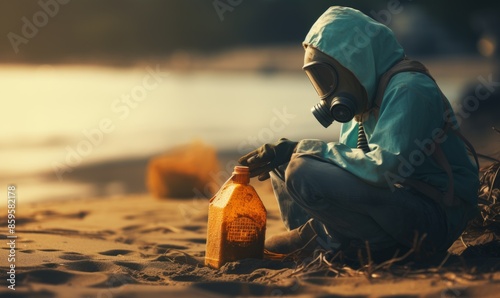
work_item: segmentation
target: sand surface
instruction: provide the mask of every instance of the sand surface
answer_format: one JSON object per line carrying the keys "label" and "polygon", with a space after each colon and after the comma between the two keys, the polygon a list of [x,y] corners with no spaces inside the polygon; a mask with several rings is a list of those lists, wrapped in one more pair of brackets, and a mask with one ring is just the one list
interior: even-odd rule
{"label": "sand surface", "polygon": [[[400,269],[396,271],[379,270],[372,273],[370,279],[360,270],[346,268],[340,276],[312,263],[307,268],[303,266],[312,259],[300,261],[251,260],[229,263],[217,271],[203,266],[206,236],[208,202],[204,199],[174,199],[160,200],[147,195],[134,195],[44,202],[27,204],[18,201],[16,229],[16,291],[8,290],[6,278],[8,246],[2,244],[0,297],[176,297],[239,297],[262,296],[327,297],[499,297],[500,289],[499,259],[465,260],[461,264],[439,269],[407,269],[406,274]],[[253,181],[268,210],[267,236],[284,230],[270,185]],[[0,229],[3,239],[7,234],[7,228],[5,224]],[[1,206],[2,214],[6,214],[5,206]]]}

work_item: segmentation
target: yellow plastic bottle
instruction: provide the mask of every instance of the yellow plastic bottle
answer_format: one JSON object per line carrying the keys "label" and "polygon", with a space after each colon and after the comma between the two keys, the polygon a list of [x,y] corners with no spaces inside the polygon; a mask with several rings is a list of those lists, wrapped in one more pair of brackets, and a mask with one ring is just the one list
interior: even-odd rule
{"label": "yellow plastic bottle", "polygon": [[263,258],[266,223],[267,216],[265,208],[256,191],[249,183],[250,180],[248,167],[240,166],[235,166],[232,177],[224,184],[216,195],[211,200],[209,206],[207,240],[205,260],[205,265],[215,268],[219,268],[227,262],[235,261],[246,258]]}

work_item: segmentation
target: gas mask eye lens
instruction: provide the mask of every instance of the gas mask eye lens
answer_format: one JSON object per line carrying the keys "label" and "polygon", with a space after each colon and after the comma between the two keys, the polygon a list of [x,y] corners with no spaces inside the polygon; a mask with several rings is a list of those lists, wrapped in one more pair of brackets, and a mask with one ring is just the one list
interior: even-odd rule
{"label": "gas mask eye lens", "polygon": [[338,78],[337,73],[333,67],[328,64],[319,62],[313,62],[304,66],[303,68],[305,72],[319,96],[322,100],[327,97],[334,92],[337,87],[338,82]]}

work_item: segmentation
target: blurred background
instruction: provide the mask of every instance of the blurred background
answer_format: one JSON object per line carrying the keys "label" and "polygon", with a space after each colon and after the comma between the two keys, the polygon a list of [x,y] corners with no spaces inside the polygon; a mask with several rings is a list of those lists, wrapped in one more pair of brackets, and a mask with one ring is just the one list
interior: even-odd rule
{"label": "blurred background", "polygon": [[0,6],[0,96],[2,103],[0,138],[0,184],[17,183],[20,201],[120,195],[145,192],[144,175],[148,158],[178,145],[200,140],[216,148],[221,158],[223,171],[236,158],[262,144],[286,137],[291,139],[318,138],[330,141],[338,137],[338,124],[325,129],[311,116],[310,109],[319,100],[302,70],[303,52],[301,43],[312,24],[331,5],[344,5],[356,8],[392,28],[409,56],[420,60],[426,64],[453,105],[463,128],[481,153],[500,158],[500,136],[492,127],[500,128],[500,79],[499,75],[500,5],[498,1],[477,0],[473,1],[390,1],[202,0],[36,0],[1,1]]}

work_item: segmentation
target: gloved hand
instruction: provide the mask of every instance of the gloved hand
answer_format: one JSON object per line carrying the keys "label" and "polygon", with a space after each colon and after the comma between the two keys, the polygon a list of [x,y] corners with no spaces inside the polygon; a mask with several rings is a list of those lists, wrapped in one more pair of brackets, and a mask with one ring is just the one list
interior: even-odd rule
{"label": "gloved hand", "polygon": [[298,143],[298,142],[291,141],[285,138],[281,138],[276,144],[265,144],[259,148],[241,157],[238,161],[241,165],[250,167],[250,177],[259,176],[258,180],[263,181],[269,178],[269,172],[277,167],[290,161],[292,155]]}

